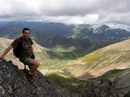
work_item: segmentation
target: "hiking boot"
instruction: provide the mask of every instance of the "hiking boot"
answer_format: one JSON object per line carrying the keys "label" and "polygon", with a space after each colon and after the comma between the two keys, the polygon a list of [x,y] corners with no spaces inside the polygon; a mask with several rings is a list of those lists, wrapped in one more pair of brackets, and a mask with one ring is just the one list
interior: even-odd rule
{"label": "hiking boot", "polygon": [[29,76],[28,76],[30,80],[33,80],[35,76],[35,74],[34,74],[30,72],[29,71]]}

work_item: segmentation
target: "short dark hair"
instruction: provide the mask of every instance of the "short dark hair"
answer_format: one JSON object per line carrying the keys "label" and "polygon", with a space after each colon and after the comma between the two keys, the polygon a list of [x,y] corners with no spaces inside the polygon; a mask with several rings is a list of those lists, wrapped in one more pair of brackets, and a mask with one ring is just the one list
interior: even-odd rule
{"label": "short dark hair", "polygon": [[23,28],[22,32],[24,33],[25,30],[29,30],[32,31],[30,29],[26,27],[27,28]]}

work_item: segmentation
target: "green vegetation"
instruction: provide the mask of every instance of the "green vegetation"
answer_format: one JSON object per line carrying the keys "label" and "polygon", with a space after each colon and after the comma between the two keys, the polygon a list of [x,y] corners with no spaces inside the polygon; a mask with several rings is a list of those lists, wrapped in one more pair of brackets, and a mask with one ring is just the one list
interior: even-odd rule
{"label": "green vegetation", "polygon": [[52,74],[47,76],[47,77],[55,83],[61,92],[63,92],[67,91],[65,92],[69,91],[69,93],[81,93],[82,92],[84,87],[89,83],[92,81],[87,81],[79,80],[73,77],[69,78],[64,78],[64,77],[59,75],[55,73]]}
{"label": "green vegetation", "polygon": [[75,53],[76,49],[77,48],[73,46],[66,48],[59,46],[56,47],[51,49],[47,51],[47,52],[51,59],[54,59],[67,60],[75,59],[79,56],[77,55],[79,54]]}
{"label": "green vegetation", "polygon": [[[47,76],[49,80],[53,81],[55,84],[59,92],[63,94],[64,97],[81,97],[82,94],[96,93],[95,94],[100,92],[105,93],[101,91],[98,90],[102,90],[103,87],[111,89],[110,88],[112,89],[113,87],[110,86],[109,88],[109,83],[113,83],[111,84],[114,85],[118,85],[118,83],[112,82],[106,78],[104,77],[95,78],[87,80],[79,80],[73,77],[67,78],[64,77],[56,73],[52,73],[54,74],[51,74]],[[115,86],[116,89],[117,86]]]}
{"label": "green vegetation", "polygon": [[105,73],[101,76],[98,78],[105,78],[112,79],[110,78],[121,76],[119,75],[123,74],[124,71],[125,73],[127,69],[115,69],[111,70]]}
{"label": "green vegetation", "polygon": [[64,67],[69,61],[70,60],[65,60],[51,59],[45,59],[42,66],[40,66],[41,70],[42,68],[55,69],[60,69]]}
{"label": "green vegetation", "polygon": [[91,68],[100,69],[112,64],[125,63],[130,62],[129,58],[130,60],[130,53],[128,52],[119,51],[115,49],[106,50],[104,49],[100,49],[87,55],[83,57],[82,57],[79,59],[80,61],[85,63],[87,67],[87,63],[90,67],[91,65]]}
{"label": "green vegetation", "polygon": [[103,55],[103,53],[99,51],[97,51],[92,53],[91,53],[79,59],[81,60],[81,61],[89,63],[93,62],[95,60]]}

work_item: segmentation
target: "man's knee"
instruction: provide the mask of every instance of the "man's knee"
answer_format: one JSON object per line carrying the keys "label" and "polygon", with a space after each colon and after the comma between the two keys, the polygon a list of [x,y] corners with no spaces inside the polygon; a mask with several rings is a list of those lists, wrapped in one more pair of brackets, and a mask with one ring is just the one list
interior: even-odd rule
{"label": "man's knee", "polygon": [[37,66],[35,67],[39,67],[40,63],[36,60],[33,60],[32,65]]}
{"label": "man's knee", "polygon": [[36,67],[39,67],[40,64],[36,59],[35,62]]}

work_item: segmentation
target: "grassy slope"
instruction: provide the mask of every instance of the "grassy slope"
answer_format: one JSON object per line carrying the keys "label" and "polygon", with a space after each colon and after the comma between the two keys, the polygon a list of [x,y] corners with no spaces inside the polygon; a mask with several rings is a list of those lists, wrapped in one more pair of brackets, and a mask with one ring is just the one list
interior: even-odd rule
{"label": "grassy slope", "polygon": [[70,64],[69,69],[74,75],[75,73],[75,76],[85,77],[85,76],[87,77],[89,73],[89,75],[98,76],[106,72],[107,71],[114,69],[118,69],[127,68],[130,66],[130,39],[128,40],[127,40],[117,43],[110,45],[91,53],[83,57],[82,57]]}

